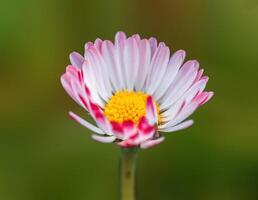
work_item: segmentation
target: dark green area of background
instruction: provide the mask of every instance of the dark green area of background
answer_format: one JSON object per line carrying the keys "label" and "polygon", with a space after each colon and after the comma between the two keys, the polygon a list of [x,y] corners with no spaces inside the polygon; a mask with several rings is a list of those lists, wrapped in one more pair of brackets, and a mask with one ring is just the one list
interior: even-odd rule
{"label": "dark green area of background", "polygon": [[213,100],[199,109],[192,117],[196,122],[191,128],[172,134],[167,134],[164,143],[155,148],[140,152],[138,166],[138,186],[139,200],[258,200],[258,88],[258,2],[254,0],[218,0],[214,1],[198,0],[191,1],[153,0],[146,1],[140,0],[122,1],[116,0],[74,1],[62,0],[57,1],[49,0],[40,1],[26,0],[0,0],[0,153],[0,200],[82,200],[117,199],[117,163],[119,152],[116,146],[97,143],[91,140],[89,131],[71,121],[67,115],[67,111],[72,110],[86,117],[81,108],[69,98],[61,86],[59,79],[69,61],[68,56],[70,52],[76,50],[82,53],[84,43],[96,38],[113,39],[115,32],[121,29],[128,34],[139,33],[144,37],[156,36],[161,41],[165,41],[172,50],[186,49],[188,59],[197,59],[210,77],[208,89],[216,92]]}

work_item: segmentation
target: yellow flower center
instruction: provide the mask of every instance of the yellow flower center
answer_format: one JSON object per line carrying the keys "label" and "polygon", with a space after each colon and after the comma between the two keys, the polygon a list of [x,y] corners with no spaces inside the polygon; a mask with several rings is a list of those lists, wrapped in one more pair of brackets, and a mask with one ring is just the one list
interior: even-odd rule
{"label": "yellow flower center", "polygon": [[[110,121],[121,123],[124,121],[132,120],[137,125],[140,119],[140,118],[146,114],[146,102],[148,95],[144,93],[140,92],[126,91],[118,91],[112,96],[106,105],[104,109],[104,113],[105,115],[108,119]],[[160,122],[160,120],[159,107],[157,103],[155,103],[158,115],[158,122]]]}

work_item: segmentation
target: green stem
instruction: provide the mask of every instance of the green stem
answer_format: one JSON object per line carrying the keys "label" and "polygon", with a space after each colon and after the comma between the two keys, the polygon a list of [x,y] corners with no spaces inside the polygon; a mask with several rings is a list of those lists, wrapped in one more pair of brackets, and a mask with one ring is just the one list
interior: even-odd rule
{"label": "green stem", "polygon": [[135,194],[135,175],[136,165],[137,149],[135,148],[121,148],[120,167],[120,196],[121,200],[134,200],[136,199]]}

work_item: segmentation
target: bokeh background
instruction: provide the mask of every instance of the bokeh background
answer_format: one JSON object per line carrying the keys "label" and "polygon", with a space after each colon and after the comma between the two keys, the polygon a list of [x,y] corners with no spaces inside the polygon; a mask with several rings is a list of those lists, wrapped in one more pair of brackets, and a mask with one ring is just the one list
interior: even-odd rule
{"label": "bokeh background", "polygon": [[123,30],[128,34],[139,33],[145,37],[155,36],[161,41],[165,41],[173,51],[181,48],[187,50],[187,59],[198,59],[210,78],[208,89],[215,91],[215,96],[210,102],[199,109],[193,116],[196,125],[183,131],[167,135],[164,143],[158,147],[140,152],[138,162],[138,192],[139,200],[233,200],[258,200],[258,72],[258,2],[254,0],[218,0],[214,1],[198,0],[184,0],[180,1],[168,0],[132,0],[128,1],[112,0],[73,0],[46,0],[42,1],[26,0],[0,0],[0,200],[62,200],[103,199],[108,200],[118,199],[118,185],[117,168],[119,152],[115,145],[101,144],[91,140],[89,132],[69,119],[66,112],[72,110],[81,115],[87,117],[83,110],[70,99],[61,86],[59,78],[69,61],[68,56],[71,51],[83,52],[84,43],[99,37],[112,40],[116,31]]}

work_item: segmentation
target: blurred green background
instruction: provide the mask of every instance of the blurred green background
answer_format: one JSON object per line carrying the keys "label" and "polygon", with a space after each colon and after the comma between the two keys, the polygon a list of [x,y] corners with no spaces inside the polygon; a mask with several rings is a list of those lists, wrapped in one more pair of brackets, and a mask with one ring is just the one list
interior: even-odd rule
{"label": "blurred green background", "polygon": [[156,36],[159,41],[165,41],[172,51],[183,48],[187,51],[187,59],[197,59],[210,77],[208,89],[215,91],[215,96],[210,102],[199,109],[193,116],[195,123],[191,128],[172,134],[166,134],[166,141],[158,147],[140,152],[138,163],[138,192],[139,200],[233,200],[258,200],[258,92],[257,88],[258,84],[258,2],[254,0],[218,0],[214,1],[196,0],[192,1],[154,0],[145,1],[141,0],[122,1],[116,0],[103,1],[99,0],[90,1],[48,0],[41,1],[25,0],[0,0],[0,122],[0,200],[65,200],[118,199],[117,188],[118,184],[117,169],[119,151],[115,145],[106,145],[92,141],[89,132],[68,118],[67,113],[71,109],[82,116],[86,116],[82,109],[64,92],[59,79],[69,61],[68,56],[70,52],[75,50],[82,53],[84,43],[96,38],[113,39],[115,32],[121,30],[128,34],[139,33],[144,37]]}

